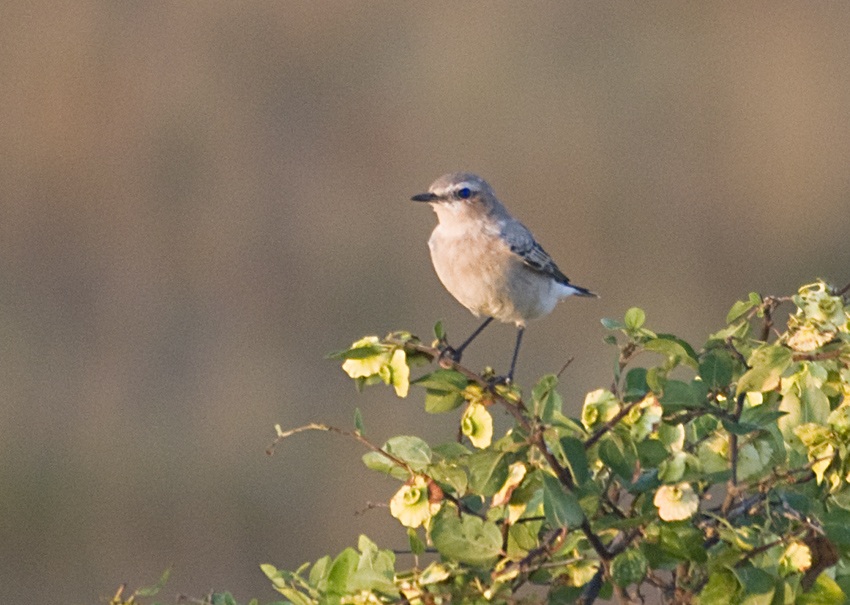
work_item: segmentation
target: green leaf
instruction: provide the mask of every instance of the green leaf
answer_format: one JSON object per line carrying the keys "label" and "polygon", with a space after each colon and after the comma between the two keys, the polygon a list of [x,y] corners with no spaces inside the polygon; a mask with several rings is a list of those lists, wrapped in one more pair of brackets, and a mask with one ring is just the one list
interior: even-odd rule
{"label": "green leaf", "polygon": [[590,477],[588,460],[583,443],[579,439],[572,437],[561,437],[560,444],[567,461],[567,465],[575,481],[576,485],[580,486],[586,482]]}
{"label": "green leaf", "polygon": [[618,320],[613,319],[609,318],[602,318],[600,321],[605,328],[609,330],[620,330],[625,328],[624,324]]}
{"label": "green leaf", "polygon": [[666,371],[658,367],[652,367],[647,370],[646,379],[648,388],[655,393],[661,393],[667,380]]}
{"label": "green leaf", "polygon": [[755,567],[747,566],[745,567],[736,567],[732,570],[734,574],[743,588],[742,603],[749,605],[770,605],[773,599],[777,578],[775,578],[762,569]]}
{"label": "green leaf", "polygon": [[785,415],[785,412],[777,410],[767,404],[744,408],[740,417],[740,422],[744,424],[751,424],[763,428],[774,426],[777,420],[781,417]]}
{"label": "green leaf", "polygon": [[669,453],[667,449],[661,441],[657,439],[647,439],[637,444],[636,448],[641,465],[645,468],[656,468],[668,457]]}
{"label": "green leaf", "polygon": [[425,551],[426,546],[419,536],[416,528],[408,528],[407,532],[408,540],[412,554],[417,556],[422,555]]}
{"label": "green leaf", "polygon": [[321,586],[325,587],[327,582],[327,577],[331,566],[332,560],[329,555],[325,555],[316,561],[310,569],[308,580],[308,585],[316,587]]}
{"label": "green leaf", "polygon": [[366,467],[372,470],[386,474],[403,481],[409,479],[409,474],[407,470],[399,466],[383,455],[377,452],[368,452],[362,456],[362,461]]}
{"label": "green leaf", "polygon": [[542,377],[532,390],[532,397],[534,404],[535,414],[545,423],[549,423],[556,412],[562,413],[562,398],[555,389],[558,383],[558,378],[554,375],[550,374]]}
{"label": "green leaf", "polygon": [[210,595],[208,600],[210,605],[237,605],[237,604],[231,593],[228,592],[220,593],[215,592]]}
{"label": "green leaf", "polygon": [[469,487],[472,492],[487,497],[494,495],[504,484],[507,478],[509,463],[504,452],[490,450],[481,450],[468,457],[468,466],[470,474]]}
{"label": "green leaf", "polygon": [[430,466],[428,472],[432,479],[441,484],[445,490],[447,487],[457,495],[462,495],[467,492],[468,482],[468,477],[466,473],[462,468],[444,460],[440,460],[439,462]]}
{"label": "green leaf", "polygon": [[509,558],[523,558],[531,550],[539,546],[539,533],[542,527],[543,521],[529,521],[513,524],[509,527],[507,547],[507,554]]}
{"label": "green leaf", "polygon": [[170,576],[171,571],[170,567],[163,572],[156,584],[136,590],[135,595],[139,597],[146,597],[144,598],[152,597],[159,593],[167,582]]}
{"label": "green leaf", "polygon": [[792,437],[794,428],[809,423],[823,425],[827,423],[830,411],[830,404],[818,381],[808,370],[805,369],[792,377],[796,384],[786,391],[779,405],[779,410],[787,414],[779,420],[779,426],[786,438],[795,441]]}
{"label": "green leaf", "polygon": [[615,442],[612,438],[605,438],[600,442],[598,453],[600,460],[608,467],[612,470],[625,482],[630,483],[635,471],[635,460],[625,455],[619,444]]}
{"label": "green leaf", "polygon": [[706,561],[707,554],[703,547],[703,536],[701,532],[686,522],[680,523],[665,523],[660,530],[660,545],[665,551],[681,560],[702,563]]}
{"label": "green leaf", "polygon": [[577,499],[572,493],[566,491],[558,479],[548,474],[543,474],[543,495],[544,513],[547,523],[554,527],[574,527],[580,525],[585,517]]}
{"label": "green leaf", "polygon": [[624,324],[626,329],[630,331],[636,331],[644,325],[646,317],[645,312],[641,309],[637,307],[633,307],[628,309],[624,317]]}
{"label": "green leaf", "polygon": [[840,605],[847,602],[847,598],[845,594],[837,583],[825,573],[821,573],[817,578],[813,587],[807,592],[797,597],[796,603],[800,605]]}
{"label": "green leaf", "polygon": [[468,383],[467,379],[457,371],[446,369],[441,369],[425,375],[411,383],[426,388],[425,408],[428,413],[442,413],[450,411],[460,406],[464,400],[462,392]]}
{"label": "green leaf", "polygon": [[629,402],[638,401],[644,398],[649,391],[647,380],[647,368],[637,367],[629,370],[626,376],[625,383],[625,388],[624,401]]}
{"label": "green leaf", "polygon": [[728,313],[726,319],[726,323],[729,324],[740,318],[747,313],[753,308],[762,304],[762,300],[760,295],[752,291],[749,295],[748,300],[744,301],[736,301]]}
{"label": "green leaf", "polygon": [[[415,471],[424,471],[431,461],[432,455],[430,448],[426,442],[416,436],[398,436],[390,439],[385,443],[382,449],[388,454],[405,462]],[[409,475],[406,469],[400,467],[389,458],[378,452],[367,452],[362,458],[365,465],[372,470],[382,472],[403,480],[407,479]]]}
{"label": "green leaf", "polygon": [[374,591],[390,597],[397,598],[400,594],[394,582],[395,574],[395,554],[389,550],[382,550],[365,535],[360,535],[358,542],[358,548],[361,552],[356,571],[350,576],[347,585],[347,592]]}
{"label": "green leaf", "polygon": [[396,598],[400,597],[400,593],[393,580],[373,570],[367,569],[357,570],[349,577],[347,587],[349,593],[356,593],[366,591],[370,592],[374,591],[391,598]]}
{"label": "green leaf", "polygon": [[359,408],[355,408],[354,423],[356,432],[361,435],[365,434],[365,428],[361,411]]}
{"label": "green leaf", "polygon": [[830,541],[844,550],[850,548],[850,511],[838,508],[824,514],[821,519],[826,536]]}
{"label": "green leaf", "polygon": [[443,444],[435,445],[432,449],[433,455],[440,459],[451,461],[455,461],[465,457],[471,454],[471,450],[462,444],[455,441],[451,441]]}
{"label": "green leaf", "polygon": [[437,321],[434,326],[434,332],[435,336],[438,341],[445,341],[446,337],[446,332],[442,321]]}
{"label": "green leaf", "polygon": [[645,350],[659,353],[666,356],[671,366],[683,363],[695,369],[699,368],[696,354],[690,345],[684,341],[674,336],[666,334],[659,334],[658,337],[643,344]]}
{"label": "green leaf", "polygon": [[737,382],[737,394],[753,391],[762,392],[776,389],[779,385],[780,379],[784,371],[789,367],[793,360],[791,351],[786,347],[779,345],[764,345],[752,352],[747,364],[752,368],[745,372]]}
{"label": "green leaf", "polygon": [[330,567],[327,579],[327,592],[339,595],[346,593],[349,578],[357,568],[359,558],[359,554],[352,548],[345,548],[334,560]]}
{"label": "green leaf", "polygon": [[467,379],[460,373],[454,370],[448,369],[438,369],[433,372],[426,374],[410,383],[429,389],[449,391],[461,391],[468,383]]}
{"label": "green leaf", "polygon": [[457,516],[456,512],[450,511],[445,507],[444,511],[432,519],[431,537],[434,545],[442,556],[448,559],[475,566],[485,567],[493,563],[501,552],[502,536],[499,527],[494,523],[472,515]]}
{"label": "green leaf", "polygon": [[630,548],[617,555],[613,560],[611,566],[611,573],[612,579],[617,586],[626,587],[633,584],[637,584],[643,579],[647,572],[648,562],[646,558],[640,550],[634,548]]}
{"label": "green leaf", "polygon": [[737,595],[741,589],[740,585],[733,573],[725,568],[721,568],[710,575],[707,583],[699,595],[701,605],[728,605],[737,602]]}
{"label": "green leaf", "polygon": [[707,353],[699,365],[699,374],[702,379],[710,389],[722,389],[728,386],[732,379],[734,364],[732,357],[727,351],[715,349]]}
{"label": "green leaf", "polygon": [[673,412],[685,409],[698,407],[702,403],[698,396],[691,386],[685,382],[674,380],[668,380],[664,386],[663,393],[659,400],[665,412]]}
{"label": "green leaf", "polygon": [[343,350],[330,353],[326,355],[326,359],[335,359],[339,360],[352,359],[364,359],[380,355],[386,351],[386,347],[378,342],[373,344],[363,345]]}
{"label": "green leaf", "polygon": [[389,439],[384,445],[382,449],[395,457],[404,461],[416,471],[423,471],[432,460],[432,453],[430,447],[425,441],[418,437],[414,436],[397,436]]}

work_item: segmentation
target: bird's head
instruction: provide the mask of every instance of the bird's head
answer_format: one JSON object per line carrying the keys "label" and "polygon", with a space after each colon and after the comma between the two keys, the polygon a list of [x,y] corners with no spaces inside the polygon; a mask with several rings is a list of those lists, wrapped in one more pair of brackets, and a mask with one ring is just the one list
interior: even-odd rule
{"label": "bird's head", "polygon": [[430,203],[437,214],[439,218],[450,215],[455,217],[466,216],[473,217],[490,215],[500,210],[501,206],[487,182],[475,174],[460,172],[447,174],[434,181],[429,188],[428,192],[415,195],[411,198],[413,201]]}

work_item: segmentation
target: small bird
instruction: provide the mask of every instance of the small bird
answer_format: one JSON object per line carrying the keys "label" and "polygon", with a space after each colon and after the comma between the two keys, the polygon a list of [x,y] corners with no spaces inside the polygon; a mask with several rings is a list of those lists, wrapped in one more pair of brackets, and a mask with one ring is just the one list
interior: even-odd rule
{"label": "small bird", "polygon": [[593,292],[571,283],[526,227],[514,218],[496,197],[491,187],[480,176],[462,172],[446,174],[433,182],[428,191],[411,197],[413,201],[430,203],[439,220],[428,242],[434,267],[439,278],[450,294],[477,317],[487,318],[457,349],[448,348],[446,352],[457,362],[465,349],[494,319],[517,325],[517,336],[507,381],[512,381],[523,334],[528,320],[547,315],[561,299],[571,296],[598,297]]}

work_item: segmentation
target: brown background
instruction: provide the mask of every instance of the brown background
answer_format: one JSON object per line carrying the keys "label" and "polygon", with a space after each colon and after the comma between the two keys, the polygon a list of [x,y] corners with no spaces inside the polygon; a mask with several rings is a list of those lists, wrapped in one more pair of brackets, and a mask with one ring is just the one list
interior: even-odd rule
{"label": "brown background", "polygon": [[[0,16],[0,603],[98,603],[122,582],[150,583],[169,565],[174,569],[167,595],[229,588],[240,599],[275,596],[257,566],[264,561],[291,567],[354,543],[361,529],[389,546],[403,547],[406,538],[383,510],[353,516],[370,501],[387,501],[397,484],[362,469],[358,445],[322,434],[296,437],[270,459],[263,454],[277,421],[289,426],[314,420],[349,426],[358,405],[373,439],[414,432],[436,440],[451,439],[455,417],[426,416],[418,393],[401,402],[386,388],[358,395],[336,364],[322,357],[364,335],[404,327],[426,336],[441,317],[457,341],[477,323],[442,290],[430,266],[425,243],[435,220],[429,209],[407,201],[443,172],[465,168],[484,175],[575,282],[601,292],[601,301],[570,300],[528,332],[517,378],[526,385],[575,355],[562,391],[574,412],[586,390],[607,385],[615,351],[602,343],[600,320],[638,304],[647,310],[651,327],[701,342],[721,324],[729,305],[752,289],[781,294],[817,277],[850,282],[850,119],[850,5],[840,3],[533,2],[383,2],[321,1],[173,2],[79,0],[72,2],[5,2]],[[514,330],[500,326],[485,335],[467,356],[471,366],[508,364]]]}

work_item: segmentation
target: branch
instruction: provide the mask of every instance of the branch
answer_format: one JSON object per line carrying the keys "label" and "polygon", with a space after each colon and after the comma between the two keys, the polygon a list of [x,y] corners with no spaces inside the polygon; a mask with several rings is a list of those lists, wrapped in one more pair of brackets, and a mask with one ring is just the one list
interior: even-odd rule
{"label": "branch", "polygon": [[634,407],[639,404],[643,400],[638,400],[625,405],[612,419],[607,422],[589,437],[584,443],[584,448],[588,449],[594,445],[597,441],[616,426],[625,416],[629,414]]}
{"label": "branch", "polygon": [[835,350],[812,353],[793,353],[792,358],[795,361],[817,361],[840,358],[846,352],[842,349],[833,349]]}
{"label": "branch", "polygon": [[[729,443],[730,451],[731,477],[727,485],[727,493],[723,504],[721,510],[725,516],[738,493],[738,435],[730,431]],[[733,417],[735,423],[739,420],[742,412],[746,393],[742,393],[737,397]]]}
{"label": "branch", "polygon": [[499,576],[504,575],[525,574],[535,570],[540,567],[534,563],[540,559],[546,559],[552,556],[557,549],[560,542],[567,536],[567,528],[560,528],[549,533],[549,534],[540,546],[530,550],[526,556],[520,560],[510,563],[497,573],[492,573],[494,580]]}
{"label": "branch", "polygon": [[396,465],[404,469],[412,475],[423,475],[416,471],[405,461],[387,452],[380,447],[373,444],[358,432],[352,432],[343,430],[339,428],[319,423],[310,423],[306,425],[285,431],[284,432],[279,424],[275,425],[277,436],[271,445],[267,448],[266,453],[270,456],[274,454],[276,446],[284,439],[299,433],[312,430],[330,432],[352,438],[365,446],[369,449],[381,455]]}
{"label": "branch", "polygon": [[833,295],[839,297],[840,297],[849,292],[850,292],[850,283],[849,283],[842,288],[836,291],[834,291]]}
{"label": "branch", "polygon": [[[423,477],[429,482],[437,483],[426,473],[414,470],[407,462],[391,454],[380,447],[374,444],[357,432],[346,431],[336,427],[318,423],[312,423],[285,431],[279,425],[275,425],[277,435],[274,441],[266,450],[267,455],[273,455],[276,447],[282,440],[299,433],[312,430],[330,432],[355,439],[372,451],[378,453],[397,466],[404,469],[412,476],[417,475]],[[486,520],[486,515],[470,508],[458,498],[444,491],[442,496],[457,506],[459,510]]]}
{"label": "branch", "polygon": [[[533,423],[527,416],[528,408],[520,398],[515,401],[509,400],[494,390],[492,382],[487,380],[478,374],[456,362],[443,358],[442,363],[460,373],[470,381],[477,384],[490,391],[495,399],[512,415],[518,424],[529,436],[529,443],[539,451],[556,474],[563,485],[572,492],[575,488],[575,482],[570,471],[559,462],[555,456],[546,446],[541,427]],[[426,345],[420,342],[389,337],[385,342],[428,356],[433,360],[440,359],[441,351],[437,348]],[[611,555],[601,540],[593,531],[586,517],[580,526],[582,531],[599,557],[604,561],[611,560]]]}
{"label": "branch", "polygon": [[439,359],[442,367],[453,369],[464,376],[467,380],[489,390],[497,401],[502,404],[525,430],[530,431],[532,426],[520,412],[528,412],[527,408],[520,397],[514,402],[509,400],[494,390],[492,381],[487,380],[470,369],[458,363],[446,358],[440,359],[441,351],[437,348],[414,341],[390,337],[385,339],[387,343],[428,356],[433,361]]}
{"label": "branch", "polygon": [[595,602],[603,585],[604,567],[602,564],[592,578],[585,586],[579,599],[576,601],[577,605],[589,605]]}

